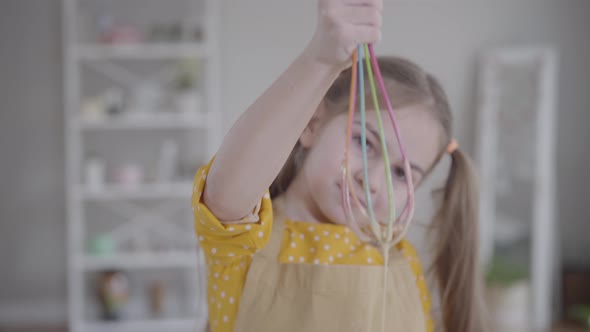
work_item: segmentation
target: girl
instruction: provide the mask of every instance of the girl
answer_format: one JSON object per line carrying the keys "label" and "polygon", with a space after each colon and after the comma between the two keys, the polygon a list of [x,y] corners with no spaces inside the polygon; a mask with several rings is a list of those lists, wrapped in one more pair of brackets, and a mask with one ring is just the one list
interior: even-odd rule
{"label": "girl", "polygon": [[[382,311],[383,259],[378,249],[362,242],[348,226],[341,201],[341,166],[345,147],[349,88],[351,70],[347,69],[354,49],[360,43],[376,43],[380,38],[382,0],[319,0],[318,24],[313,38],[302,52],[269,89],[250,106],[229,131],[215,157],[196,174],[192,201],[196,231],[208,265],[208,297],[210,330],[215,331],[379,331],[383,321],[387,331],[421,332],[434,330],[430,297],[416,252],[407,240],[403,240],[390,251],[385,311]],[[435,79],[411,62],[400,58],[386,57],[378,60],[411,164],[411,173],[406,175],[391,126],[385,132],[391,158],[391,171],[399,201],[394,202],[398,209],[404,204],[406,177],[410,176],[418,187],[441,158],[448,154],[452,162],[440,209],[435,217],[436,239],[433,266],[441,296],[442,309],[439,329],[451,332],[475,331],[480,329],[476,298],[478,289],[476,236],[477,194],[470,163],[452,138],[450,109],[443,89]],[[377,220],[386,220],[388,205],[380,143],[377,136],[375,111],[368,111],[367,116],[370,191]],[[357,194],[364,186],[360,153],[360,125],[355,121],[349,167]],[[357,219],[363,216],[354,210]]]}

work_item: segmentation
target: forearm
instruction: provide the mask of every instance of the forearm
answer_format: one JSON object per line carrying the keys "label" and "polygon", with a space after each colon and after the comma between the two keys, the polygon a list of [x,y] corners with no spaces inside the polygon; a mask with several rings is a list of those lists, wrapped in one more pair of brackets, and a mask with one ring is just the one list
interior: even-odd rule
{"label": "forearm", "polygon": [[248,214],[271,184],[287,159],[292,149],[320,103],[326,92],[341,71],[335,66],[321,63],[307,56],[304,51],[283,73],[239,118],[227,134],[217,154],[208,176],[204,199],[213,213],[223,220],[236,220]]}

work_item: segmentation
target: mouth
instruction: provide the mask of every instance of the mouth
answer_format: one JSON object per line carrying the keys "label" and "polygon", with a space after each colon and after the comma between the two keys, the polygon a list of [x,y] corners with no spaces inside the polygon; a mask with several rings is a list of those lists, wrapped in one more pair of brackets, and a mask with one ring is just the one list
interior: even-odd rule
{"label": "mouth", "polygon": [[[356,198],[358,199],[358,203],[366,210],[367,209],[368,209],[366,201],[361,197],[360,198],[357,194]],[[348,194],[351,204],[352,207],[356,206],[356,202],[357,200],[355,200],[352,194],[353,193],[349,191]],[[340,193],[343,191],[342,186],[339,182],[338,184],[338,189]]]}

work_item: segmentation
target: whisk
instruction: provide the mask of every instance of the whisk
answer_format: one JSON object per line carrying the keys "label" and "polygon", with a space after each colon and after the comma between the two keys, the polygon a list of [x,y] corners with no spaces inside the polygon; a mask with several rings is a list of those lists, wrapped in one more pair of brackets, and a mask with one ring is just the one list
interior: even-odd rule
{"label": "whisk", "polygon": [[[352,77],[350,87],[349,107],[344,161],[342,167],[342,199],[345,213],[350,225],[364,242],[373,242],[386,252],[403,238],[412,219],[414,208],[414,189],[411,174],[410,165],[393,111],[372,45],[363,44],[358,46],[353,54]],[[365,72],[363,64],[364,60],[377,120],[381,153],[383,159],[387,189],[389,213],[387,220],[377,221],[373,208],[368,169],[366,127],[366,106],[364,90],[365,82]],[[390,160],[384,130],[384,126],[378,99],[375,79],[376,79],[386,104],[388,114],[392,124],[401,156],[406,177],[407,194],[406,201],[401,213],[397,214],[394,202],[395,193],[390,168]],[[352,139],[352,125],[356,111],[357,93],[359,98],[361,146],[363,167],[363,180],[365,196],[366,208],[359,202],[358,196],[354,189],[349,168],[350,143]],[[350,199],[351,197],[364,216],[369,219],[369,227],[361,227],[353,213]]]}
{"label": "whisk", "polygon": [[[392,108],[372,45],[362,44],[357,47],[352,58],[352,77],[350,87],[349,107],[344,161],[342,165],[342,201],[349,224],[362,241],[375,243],[381,250],[384,258],[382,311],[382,331],[385,331],[385,316],[388,263],[390,249],[404,237],[413,216],[414,208],[414,189],[411,175],[410,164],[406,154]],[[387,220],[377,221],[373,207],[369,178],[367,155],[366,123],[365,82],[363,63],[364,58],[378,126],[380,145],[383,158],[387,188],[389,214]],[[400,214],[396,214],[394,191],[390,167],[390,161],[375,84],[375,77],[385,102],[401,155],[406,176],[407,193],[406,202]],[[352,137],[352,125],[356,109],[357,93],[359,97],[361,131],[361,146],[363,166],[363,179],[365,195],[366,209],[360,203],[352,182],[349,166],[350,144]],[[361,227],[353,213],[350,199],[351,197],[364,216],[369,218],[369,227]]]}

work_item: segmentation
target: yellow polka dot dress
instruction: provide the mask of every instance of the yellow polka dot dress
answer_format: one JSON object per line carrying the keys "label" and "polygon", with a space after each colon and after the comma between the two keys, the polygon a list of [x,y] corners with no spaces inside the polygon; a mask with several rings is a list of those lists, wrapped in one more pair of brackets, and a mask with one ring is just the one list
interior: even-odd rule
{"label": "yellow polka dot dress", "polygon": [[[201,198],[207,175],[211,163],[198,171],[195,177],[192,201],[195,229],[208,266],[208,291],[209,321],[212,332],[229,332],[233,331],[241,296],[249,266],[253,255],[265,246],[270,237],[272,221],[272,203],[267,192],[250,216],[238,221],[221,223],[202,202]],[[312,223],[300,221],[286,220],[282,243],[278,258],[280,262],[294,264],[383,265],[383,258],[376,248],[362,243],[350,229],[342,225]],[[421,300],[427,322],[427,331],[433,331],[433,323],[430,314],[431,302],[419,260],[414,249],[409,242],[404,240],[397,246],[409,262],[416,277],[417,285],[421,293]]]}

